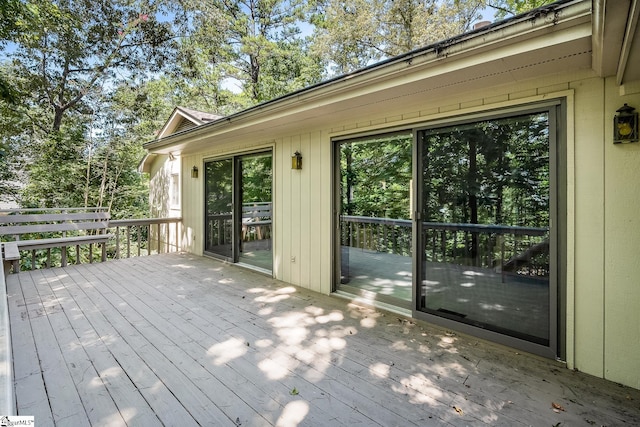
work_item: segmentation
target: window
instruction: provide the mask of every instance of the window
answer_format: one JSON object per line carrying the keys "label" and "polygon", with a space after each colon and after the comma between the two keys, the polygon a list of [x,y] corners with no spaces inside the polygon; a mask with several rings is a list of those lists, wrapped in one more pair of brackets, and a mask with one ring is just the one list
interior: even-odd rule
{"label": "window", "polygon": [[180,205],[180,183],[179,174],[172,174],[170,178],[170,207],[173,209],[179,209]]}

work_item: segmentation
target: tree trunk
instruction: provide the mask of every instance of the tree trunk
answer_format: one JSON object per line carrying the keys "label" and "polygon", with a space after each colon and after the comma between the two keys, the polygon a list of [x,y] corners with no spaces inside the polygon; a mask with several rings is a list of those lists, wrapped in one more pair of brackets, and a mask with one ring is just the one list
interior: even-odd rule
{"label": "tree trunk", "polygon": [[[468,201],[470,213],[470,224],[478,224],[478,219],[477,184],[477,142],[474,134],[470,134],[471,138],[469,140],[469,165],[468,180],[467,184],[468,188]],[[472,261],[472,265],[477,266],[478,264],[479,249],[478,244],[478,232],[471,232],[471,238],[470,257]]]}

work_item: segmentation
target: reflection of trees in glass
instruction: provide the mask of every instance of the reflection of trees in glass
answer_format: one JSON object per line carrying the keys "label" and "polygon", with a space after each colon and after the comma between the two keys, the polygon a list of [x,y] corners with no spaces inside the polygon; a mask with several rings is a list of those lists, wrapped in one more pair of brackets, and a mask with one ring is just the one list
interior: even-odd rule
{"label": "reflection of trees in glass", "polygon": [[[450,253],[455,259],[465,259],[474,265],[492,265],[504,255],[508,258],[502,266],[520,271],[525,264],[544,275],[548,269],[548,241],[543,234],[549,222],[549,127],[547,112],[451,126],[422,132],[418,138],[423,147],[423,209],[425,222],[464,224],[500,225],[535,228],[506,234],[497,228],[457,227],[460,232],[429,231],[427,240],[441,240],[442,253]],[[543,266],[533,268],[533,264]]]}
{"label": "reflection of trees in glass", "polygon": [[546,113],[479,122],[427,131],[421,135],[424,146],[423,165],[424,191],[424,211],[427,221],[440,222],[482,224],[501,224],[536,227],[546,227],[549,219],[549,147],[548,118]]}
{"label": "reflection of trees in glass", "polygon": [[232,170],[233,162],[231,158],[226,160],[222,160],[210,162],[205,165],[206,193],[207,212],[209,215],[214,214],[226,214],[231,215],[232,209],[232,189],[233,185],[232,174]]}
{"label": "reflection of trees in glass", "polygon": [[384,218],[407,219],[410,217],[409,207],[411,171],[411,154],[412,136],[407,134],[371,138],[363,141],[344,143],[340,145],[342,214]]}
{"label": "reflection of trees in glass", "polygon": [[242,199],[242,203],[271,202],[272,198],[272,157],[270,153],[262,155],[242,157],[242,188],[243,194]]}

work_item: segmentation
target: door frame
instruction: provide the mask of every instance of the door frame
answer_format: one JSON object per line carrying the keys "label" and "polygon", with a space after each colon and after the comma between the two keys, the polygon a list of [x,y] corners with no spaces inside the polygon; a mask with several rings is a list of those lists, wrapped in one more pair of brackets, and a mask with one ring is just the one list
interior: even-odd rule
{"label": "door frame", "polygon": [[[343,135],[331,139],[332,165],[332,222],[333,255],[331,291],[335,292],[339,291],[341,252],[340,229],[340,174],[339,147],[341,142],[362,139],[405,131],[412,132],[413,137],[412,160],[412,234],[413,268],[412,297],[410,315],[414,318],[455,330],[545,357],[566,360],[567,288],[567,217],[567,97],[559,97],[551,100],[536,101],[439,119],[428,122],[424,121],[413,125],[374,130],[350,135]],[[421,192],[420,150],[417,137],[420,130],[449,126],[456,123],[474,122],[542,111],[549,111],[549,164],[550,174],[549,203],[550,217],[549,232],[550,244],[549,319],[550,325],[548,346],[535,343],[475,326],[448,319],[421,311],[421,299],[419,282],[422,276],[421,263],[416,261],[421,245],[420,220]],[[402,312],[403,307],[387,307]],[[375,300],[388,305],[384,298]],[[366,295],[352,294],[357,297]]]}
{"label": "door frame", "polygon": [[[550,217],[549,232],[550,267],[549,288],[549,346],[539,344],[491,330],[428,313],[422,311],[422,297],[419,283],[423,274],[421,262],[414,262],[413,299],[412,316],[428,322],[522,350],[548,358],[564,359],[566,352],[565,332],[566,318],[566,237],[566,218],[563,214],[566,210],[566,99],[560,98],[547,101],[525,104],[457,117],[414,128],[414,162],[413,179],[414,206],[418,207],[422,206],[422,179],[418,179],[421,174],[422,147],[417,140],[420,131],[455,125],[541,112],[549,112],[549,213]],[[416,207],[413,220],[414,257],[421,256],[419,249],[423,246],[421,230],[422,226],[421,211]]]}
{"label": "door frame", "polygon": [[[204,183],[202,191],[203,202],[203,255],[239,265],[256,270],[262,273],[268,273],[264,269],[247,264],[239,262],[240,255],[239,253],[241,241],[242,217],[242,200],[241,193],[242,177],[240,165],[243,157],[263,154],[267,154],[271,155],[272,163],[271,169],[272,173],[271,192],[272,198],[272,221],[271,225],[272,229],[271,234],[275,236],[275,222],[273,204],[275,185],[274,163],[275,159],[273,146],[267,146],[248,151],[235,152],[220,156],[212,157],[207,157],[203,159],[203,177]],[[206,251],[207,211],[207,207],[206,198],[207,194],[206,175],[206,165],[209,163],[222,160],[231,160],[232,162],[232,229],[232,246],[231,257],[226,256],[212,252]],[[273,266],[269,273],[273,278]],[[272,249],[272,266],[274,252]]]}

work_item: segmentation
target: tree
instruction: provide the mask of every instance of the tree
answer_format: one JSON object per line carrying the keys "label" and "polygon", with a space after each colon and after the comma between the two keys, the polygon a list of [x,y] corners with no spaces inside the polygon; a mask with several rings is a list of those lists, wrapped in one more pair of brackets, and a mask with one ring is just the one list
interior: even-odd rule
{"label": "tree", "polygon": [[327,0],[319,3],[311,17],[311,21],[316,27],[314,38],[314,52],[319,56],[326,59],[337,74],[346,73],[386,58],[392,57],[452,36],[464,32],[478,16],[478,11],[482,5],[481,1],[463,0],[452,2],[443,2],[435,0],[356,0],[352,1],[338,0]]}
{"label": "tree", "polygon": [[27,206],[58,206],[117,205],[115,183],[137,187],[142,184],[137,178],[124,183],[123,178],[136,169],[138,160],[130,157],[142,155],[138,139],[134,148],[122,142],[122,126],[115,121],[113,111],[118,111],[110,88],[117,87],[121,81],[142,82],[153,72],[159,71],[175,47],[172,28],[168,22],[159,22],[154,18],[161,4],[153,2],[74,0],[63,1],[31,0],[27,4],[30,22],[28,30],[20,31],[20,24],[10,34],[14,50],[11,63],[5,63],[3,69],[17,95],[17,102],[5,107],[15,117],[23,117],[21,126],[3,127],[2,141],[10,141],[13,155],[10,164],[15,168],[19,158],[28,159],[22,201]]}
{"label": "tree", "polygon": [[552,3],[557,0],[488,0],[485,5],[496,10],[495,16],[498,18],[503,18],[521,13]]}
{"label": "tree", "polygon": [[23,93],[32,93],[31,103],[45,103],[50,110],[51,118],[46,128],[54,132],[60,131],[64,116],[71,110],[83,111],[83,101],[88,94],[99,91],[102,84],[141,75],[148,71],[158,71],[162,62],[168,55],[166,49],[171,38],[171,28],[149,17],[156,10],[152,3],[117,2],[108,0],[72,0],[52,2],[58,13],[52,13],[50,8],[42,9],[29,33],[16,38],[17,48],[15,56],[19,75],[23,83],[21,88]]}
{"label": "tree", "polygon": [[[200,1],[182,4],[193,27],[189,37],[185,60],[194,65],[202,55],[209,59],[204,64],[219,73],[220,83],[237,83],[245,98],[247,106],[273,98],[318,81],[320,67],[317,61],[310,60],[304,53],[305,44],[301,42],[300,30],[298,24],[304,17],[304,3],[300,0],[255,0],[235,1],[216,0],[212,1]],[[287,78],[290,84],[275,84],[280,82],[279,75]]]}

